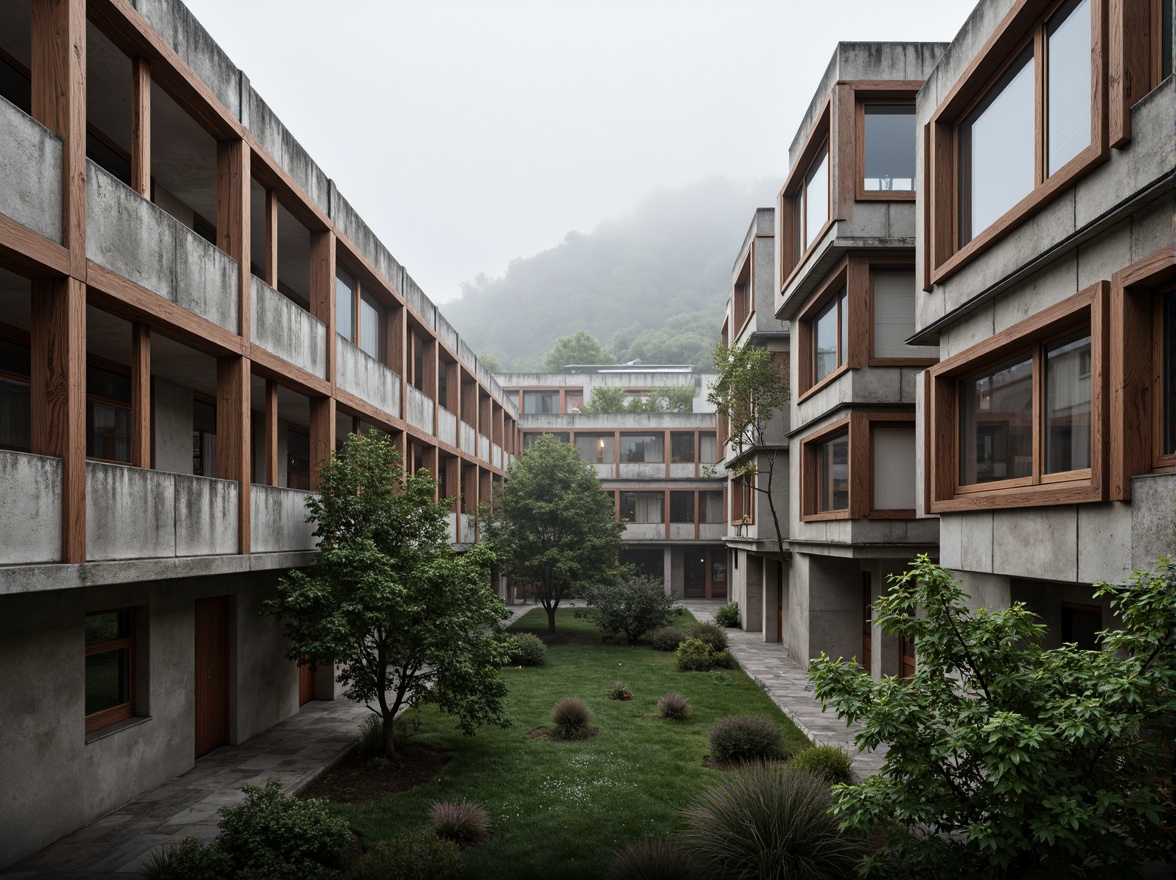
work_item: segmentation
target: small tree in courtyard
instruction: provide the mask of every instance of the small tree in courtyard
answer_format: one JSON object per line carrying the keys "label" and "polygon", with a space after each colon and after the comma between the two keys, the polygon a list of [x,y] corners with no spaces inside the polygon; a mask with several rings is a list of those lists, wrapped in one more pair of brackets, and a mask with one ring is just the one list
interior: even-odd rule
{"label": "small tree in courtyard", "polygon": [[284,620],[290,659],[315,665],[339,664],[338,681],[345,686],[344,695],[358,702],[375,702],[382,720],[385,752],[394,756],[393,723],[399,710],[429,701],[453,716],[468,735],[480,724],[508,725],[504,707],[505,686],[497,670],[509,657],[509,646],[498,628],[507,611],[490,586],[491,554],[479,545],[458,556],[448,544],[447,503],[434,501],[436,482],[424,471],[405,475],[393,440],[370,433],[366,436],[349,435],[342,453],[334,456],[319,469],[320,495],[307,497],[309,520],[315,522],[321,550],[308,572],[292,571],[280,581],[276,597],[266,602],[266,611]]}
{"label": "small tree in courtyard", "polygon": [[561,601],[574,590],[614,579],[618,571],[618,557],[623,523],[617,522],[612,498],[603,492],[593,468],[581,460],[575,449],[544,434],[510,465],[507,480],[497,493],[493,511],[482,511],[486,540],[513,579],[533,585],[536,598],[548,614],[548,632],[555,632],[555,613]]}
{"label": "small tree in courtyard", "polygon": [[666,625],[674,611],[674,597],[666,592],[662,579],[634,574],[607,583],[594,586],[586,594],[592,617],[604,634],[611,637],[623,633],[630,645],[634,644],[646,633]]}
{"label": "small tree in courtyard", "polygon": [[852,664],[822,656],[810,667],[818,698],[850,723],[863,720],[856,743],[867,750],[888,743],[883,773],[857,786],[838,786],[835,810],[845,827],[885,839],[872,864],[881,874],[969,878],[1122,876],[1141,861],[1173,856],[1172,747],[1176,724],[1176,646],[1169,642],[1169,629],[1176,620],[1176,563],[1163,559],[1155,573],[1136,573],[1122,585],[1096,584],[1095,596],[1106,597],[1122,627],[1101,632],[1096,650],[1082,650],[1072,643],[1050,651],[1040,647],[1046,629],[1020,602],[1003,611],[968,610],[958,581],[923,555],[907,573],[892,578],[890,591],[875,603],[877,625],[886,633],[915,640],[919,653],[918,671],[910,682],[891,677],[875,682]]}

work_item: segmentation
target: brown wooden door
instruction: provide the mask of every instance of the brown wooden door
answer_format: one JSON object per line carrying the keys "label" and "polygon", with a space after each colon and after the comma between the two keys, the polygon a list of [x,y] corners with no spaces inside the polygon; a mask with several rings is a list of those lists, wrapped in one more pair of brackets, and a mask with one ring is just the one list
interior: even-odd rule
{"label": "brown wooden door", "polygon": [[304,705],[314,699],[313,694],[313,680],[314,676],[310,665],[304,665],[299,667],[299,706]]}
{"label": "brown wooden door", "polygon": [[861,664],[867,673],[872,673],[872,621],[871,598],[871,578],[869,572],[863,572],[862,594],[863,598],[862,653]]}
{"label": "brown wooden door", "polygon": [[229,596],[195,600],[195,756],[199,757],[228,742],[229,695]]}

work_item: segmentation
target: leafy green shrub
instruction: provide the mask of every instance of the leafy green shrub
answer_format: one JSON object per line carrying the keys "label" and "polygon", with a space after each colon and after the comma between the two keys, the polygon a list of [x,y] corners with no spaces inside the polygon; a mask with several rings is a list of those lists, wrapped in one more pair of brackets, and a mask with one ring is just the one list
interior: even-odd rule
{"label": "leafy green shrub", "polygon": [[141,875],[148,880],[219,880],[230,875],[232,868],[228,859],[215,843],[206,843],[195,837],[186,837],[181,842],[156,851],[141,871]]}
{"label": "leafy green shrub", "polygon": [[671,841],[663,838],[652,838],[631,842],[617,856],[610,867],[609,880],[702,880],[703,875],[688,852]]}
{"label": "leafy green shrub", "polygon": [[613,637],[623,634],[629,644],[635,644],[644,634],[667,624],[674,610],[675,596],[666,593],[662,580],[643,575],[632,575],[616,582],[596,586],[589,591],[586,597],[589,608],[588,613],[606,637]]}
{"label": "leafy green shrub", "polygon": [[431,831],[418,831],[401,836],[390,843],[382,841],[375,844],[372,849],[359,859],[347,874],[348,880],[458,880],[462,875],[463,869],[460,849],[456,843],[439,837]]}
{"label": "leafy green shrub", "polygon": [[546,647],[542,640],[532,633],[517,633],[510,636],[510,646],[509,666],[534,666],[543,665],[545,661]]}
{"label": "leafy green shrub", "polygon": [[684,632],[680,628],[673,626],[659,628],[653,632],[652,639],[652,645],[655,650],[664,651],[675,651],[681,643],[686,637]]}
{"label": "leafy green shrub", "polygon": [[708,671],[714,668],[729,668],[733,665],[733,661],[729,653],[724,650],[716,650],[706,643],[698,639],[691,638],[684,641],[679,645],[676,654],[676,660],[679,671],[685,672],[696,671]]}
{"label": "leafy green shrub", "polygon": [[585,737],[589,732],[589,727],[592,717],[591,712],[587,704],[577,698],[569,697],[563,699],[554,707],[551,718],[557,736],[566,739],[576,739]]}
{"label": "leafy green shrub", "polygon": [[739,606],[737,602],[731,602],[719,608],[713,615],[715,623],[723,627],[739,627],[741,622],[740,615]]}
{"label": "leafy green shrub", "polygon": [[477,845],[489,839],[490,820],[487,811],[479,804],[463,799],[457,802],[444,802],[434,804],[430,811],[433,831],[440,837],[453,841],[462,846]]}
{"label": "leafy green shrub", "polygon": [[322,868],[336,866],[351,836],[347,820],[331,815],[325,801],[283,796],[280,782],[271,778],[264,787],[244,786],[245,802],[220,809],[219,836],[215,844],[225,855],[239,874],[266,878],[324,876]]}
{"label": "leafy green shrub", "polygon": [[724,718],[714,724],[709,732],[709,742],[713,758],[721,763],[734,763],[777,760],[788,756],[783,753],[781,729],[768,719],[755,716],[737,715]]}
{"label": "leafy green shrub", "polygon": [[673,692],[669,692],[660,698],[658,702],[658,710],[662,717],[674,720],[682,720],[689,716],[692,710],[692,706],[683,695]]}
{"label": "leafy green shrub", "polygon": [[724,651],[728,649],[729,645],[728,637],[724,627],[712,621],[705,621],[697,624],[691,638],[702,641],[708,645],[713,651]]}
{"label": "leafy green shrub", "polygon": [[626,683],[620,682],[610,685],[608,697],[611,700],[627,701],[632,699],[632,691]]}
{"label": "leafy green shrub", "polygon": [[[360,733],[357,749],[360,756],[365,757],[372,763],[386,760],[383,733],[382,717],[373,713],[366,716],[360,727]],[[406,717],[402,715],[393,721],[393,738],[394,748],[398,751],[408,744],[409,740],[419,731],[420,719],[416,717]]]}
{"label": "leafy green shrub", "polygon": [[863,852],[860,840],[839,833],[839,819],[830,814],[831,798],[829,786],[820,776],[775,764],[752,764],[724,777],[683,813],[688,826],[683,836],[686,845],[708,877],[753,877],[769,880],[831,880],[854,877]]}
{"label": "leafy green shrub", "polygon": [[844,784],[852,782],[852,757],[840,747],[823,745],[804,749],[794,755],[789,762],[789,767],[807,771],[824,778],[831,784]]}

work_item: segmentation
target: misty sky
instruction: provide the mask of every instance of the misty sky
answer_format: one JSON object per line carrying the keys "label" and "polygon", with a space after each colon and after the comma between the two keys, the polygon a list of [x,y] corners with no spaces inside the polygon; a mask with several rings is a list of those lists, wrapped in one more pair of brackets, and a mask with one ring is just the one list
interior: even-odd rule
{"label": "misty sky", "polygon": [[720,175],[739,180],[772,179],[760,202],[770,206],[787,170],[787,149],[838,40],[951,40],[972,8],[972,0],[803,0],[416,0],[184,0],[295,136],[431,298],[438,303],[460,296],[460,284],[481,272],[501,276],[508,262],[557,245],[569,230],[590,231],[602,219],[625,214],[648,192]]}

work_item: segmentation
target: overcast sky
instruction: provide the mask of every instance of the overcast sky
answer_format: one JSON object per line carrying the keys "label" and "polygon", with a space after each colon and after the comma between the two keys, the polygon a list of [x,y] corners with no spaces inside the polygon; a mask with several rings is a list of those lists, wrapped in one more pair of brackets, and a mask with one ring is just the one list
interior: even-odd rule
{"label": "overcast sky", "polygon": [[787,170],[788,147],[838,40],[950,41],[972,8],[971,0],[585,0],[186,0],[188,6],[344,195],[435,303],[459,297],[462,283],[478,274],[501,275],[510,261],[557,245],[570,230],[590,231],[603,219],[625,214],[653,189],[682,186],[710,176],[777,181],[760,200],[769,206]]}

